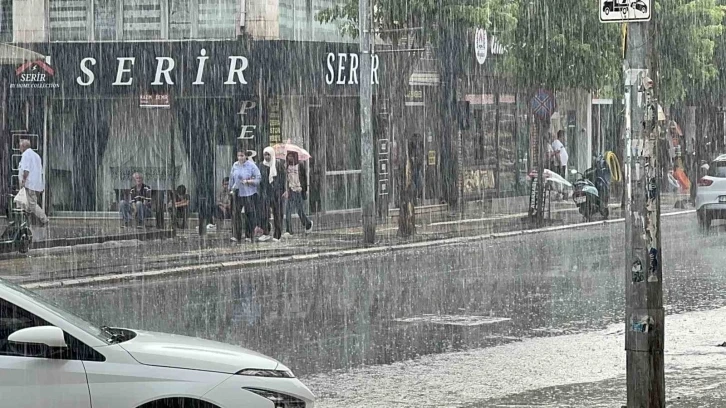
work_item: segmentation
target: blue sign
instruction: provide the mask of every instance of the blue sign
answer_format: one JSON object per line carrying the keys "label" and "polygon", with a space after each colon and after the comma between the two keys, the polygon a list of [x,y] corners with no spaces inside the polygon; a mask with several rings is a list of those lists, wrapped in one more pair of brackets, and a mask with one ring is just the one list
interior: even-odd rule
{"label": "blue sign", "polygon": [[556,103],[554,95],[549,91],[543,89],[539,89],[531,101],[531,108],[532,112],[538,119],[542,120],[546,120],[550,118],[556,109]]}

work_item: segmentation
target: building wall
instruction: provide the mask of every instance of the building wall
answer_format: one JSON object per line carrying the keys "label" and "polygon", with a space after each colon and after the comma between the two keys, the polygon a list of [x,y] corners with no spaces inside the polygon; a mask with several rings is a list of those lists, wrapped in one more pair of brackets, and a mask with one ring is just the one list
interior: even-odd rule
{"label": "building wall", "polygon": [[5,29],[2,23],[12,24],[12,37],[6,40],[23,43],[53,41],[113,41],[136,40],[231,39],[244,31],[256,39],[277,40],[342,42],[357,42],[354,38],[341,36],[337,23],[321,24],[314,18],[319,12],[333,6],[345,4],[347,0],[14,0],[11,6],[8,0],[0,0],[1,14],[5,17],[0,24],[0,35]]}
{"label": "building wall", "polygon": [[13,36],[15,42],[42,42],[47,40],[46,9],[46,4],[45,0],[15,0],[13,3]]}

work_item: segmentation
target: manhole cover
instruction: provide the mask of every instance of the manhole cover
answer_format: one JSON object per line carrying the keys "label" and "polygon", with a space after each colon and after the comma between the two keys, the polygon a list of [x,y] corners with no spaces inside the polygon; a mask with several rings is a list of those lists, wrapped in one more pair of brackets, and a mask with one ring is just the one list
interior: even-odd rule
{"label": "manhole cover", "polygon": [[404,323],[426,323],[442,325],[465,326],[477,326],[498,323],[511,320],[510,318],[483,316],[451,315],[435,315],[423,314],[425,315],[411,317],[394,319],[394,321]]}

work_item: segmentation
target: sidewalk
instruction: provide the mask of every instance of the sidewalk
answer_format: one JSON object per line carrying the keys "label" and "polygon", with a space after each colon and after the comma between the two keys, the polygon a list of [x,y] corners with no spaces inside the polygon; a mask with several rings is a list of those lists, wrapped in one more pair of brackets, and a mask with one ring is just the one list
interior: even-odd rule
{"label": "sidewalk", "polygon": [[[626,403],[625,386],[626,359],[623,324],[618,323],[601,330],[585,330],[581,333],[561,336],[526,338],[499,346],[423,356],[415,359],[386,365],[367,366],[347,371],[342,370],[305,377],[304,381],[319,398],[315,407],[366,408],[375,400],[378,406],[464,408],[527,407],[619,408]],[[665,343],[666,400],[669,407],[686,408],[715,408],[725,406],[726,386],[723,374],[726,369],[726,348],[716,346],[726,340],[726,331],[722,323],[726,316],[726,308],[668,315]]]}
{"label": "sidewalk", "polygon": [[[537,228],[527,214],[529,197],[514,197],[482,201],[468,202],[464,211],[451,211],[446,204],[416,208],[416,236],[402,240],[408,242],[480,234],[504,232]],[[121,228],[119,220],[111,218],[52,217],[48,228],[34,228],[34,238],[33,249],[41,249],[96,244],[112,241],[145,241],[171,238],[173,234],[167,223],[167,229],[146,228],[141,230]],[[352,243],[359,242],[362,235],[360,211],[325,213],[310,216],[314,223],[314,239],[322,238]],[[189,218],[189,228],[177,231],[176,236],[189,240],[189,244],[201,248],[215,246],[227,241],[231,235],[229,221],[218,231],[211,231],[202,238],[199,234],[197,218]],[[584,221],[574,204],[569,201],[552,201],[550,218],[545,221],[546,226],[571,224]],[[379,221],[377,228],[377,244],[392,244],[402,241],[398,236],[398,210],[393,208],[383,222]],[[662,205],[663,213],[677,211],[673,197],[664,195]],[[622,217],[619,203],[610,204],[610,219]],[[303,232],[299,222],[293,220],[296,235]],[[5,228],[6,220],[0,219],[0,228]],[[603,219],[597,214],[592,221]]]}

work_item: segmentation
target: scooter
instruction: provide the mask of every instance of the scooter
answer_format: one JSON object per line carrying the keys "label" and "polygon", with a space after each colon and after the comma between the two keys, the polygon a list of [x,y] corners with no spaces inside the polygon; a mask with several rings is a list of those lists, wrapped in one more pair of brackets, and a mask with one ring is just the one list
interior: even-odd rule
{"label": "scooter", "polygon": [[27,253],[31,246],[33,237],[27,213],[24,209],[14,207],[12,203],[14,196],[10,195],[10,203],[6,210],[8,225],[0,236],[0,253],[7,253],[17,251],[21,253]]}
{"label": "scooter", "polygon": [[609,198],[609,187],[610,171],[602,155],[593,158],[594,165],[583,174],[574,169],[570,172],[574,175],[579,177],[573,184],[573,200],[581,213],[587,221],[592,221],[592,215],[599,212],[603,218],[607,219],[609,215],[609,210],[608,206]]}

